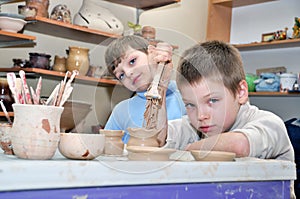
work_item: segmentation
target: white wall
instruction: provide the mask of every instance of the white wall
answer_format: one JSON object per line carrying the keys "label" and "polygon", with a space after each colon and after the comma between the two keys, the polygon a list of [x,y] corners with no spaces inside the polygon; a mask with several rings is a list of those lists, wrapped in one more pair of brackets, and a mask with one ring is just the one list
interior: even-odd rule
{"label": "white wall", "polygon": [[[256,42],[260,42],[262,34],[284,29],[285,27],[289,28],[288,35],[291,35],[293,24],[294,26],[294,17],[300,17],[299,6],[299,0],[278,0],[259,4],[235,8],[233,10],[233,14],[231,32],[231,43],[238,44]],[[256,69],[261,68],[284,66],[287,68],[287,72],[300,73],[300,64],[299,59],[300,47],[294,47],[292,48],[275,49],[267,50],[245,51],[241,52],[245,67],[246,73],[256,73]],[[300,117],[300,97],[251,97],[250,101],[261,108],[273,111],[285,120],[296,117]]]}

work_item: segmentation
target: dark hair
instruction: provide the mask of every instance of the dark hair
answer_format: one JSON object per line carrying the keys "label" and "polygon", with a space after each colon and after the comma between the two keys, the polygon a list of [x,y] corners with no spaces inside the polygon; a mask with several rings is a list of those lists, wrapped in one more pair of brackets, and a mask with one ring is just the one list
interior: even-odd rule
{"label": "dark hair", "polygon": [[111,42],[108,47],[105,53],[105,60],[107,67],[108,71],[113,75],[115,75],[113,73],[115,69],[121,61],[121,60],[125,55],[126,51],[130,48],[137,50],[138,50],[147,54],[148,53],[147,49],[149,44],[147,40],[140,36],[132,35],[128,35],[130,36],[125,36],[117,39]]}
{"label": "dark hair", "polygon": [[186,50],[181,58],[177,69],[178,73],[176,77],[176,80],[179,87],[185,82],[192,84],[194,84],[200,81],[204,78],[212,78],[219,81],[222,81],[225,87],[233,94],[238,93],[239,85],[240,81],[245,79],[245,74],[241,57],[239,52],[236,48],[231,45],[221,41],[209,41],[202,43],[197,44],[190,48]]}

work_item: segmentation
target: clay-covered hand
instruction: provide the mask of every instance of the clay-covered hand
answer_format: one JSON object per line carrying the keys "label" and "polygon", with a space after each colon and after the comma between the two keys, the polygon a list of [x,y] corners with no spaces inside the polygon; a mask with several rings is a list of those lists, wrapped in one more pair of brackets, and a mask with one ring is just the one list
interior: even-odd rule
{"label": "clay-covered hand", "polygon": [[149,45],[148,48],[148,57],[149,65],[153,67],[150,67],[156,69],[152,72],[155,74],[157,68],[157,64],[160,63],[171,62],[172,60],[172,51],[173,49],[171,45],[165,42],[161,42],[156,45],[157,46]]}

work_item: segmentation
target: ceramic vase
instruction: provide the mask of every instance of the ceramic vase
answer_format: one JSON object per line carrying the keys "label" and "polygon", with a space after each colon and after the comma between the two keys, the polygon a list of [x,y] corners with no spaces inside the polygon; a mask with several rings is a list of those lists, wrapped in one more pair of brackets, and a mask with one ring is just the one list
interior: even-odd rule
{"label": "ceramic vase", "polygon": [[81,47],[77,47],[73,46],[75,47],[69,47],[68,56],[66,62],[66,69],[69,71],[78,70],[80,75],[86,75],[89,69],[89,49],[87,48]]}
{"label": "ceramic vase", "polygon": [[41,160],[46,159],[51,159],[55,153],[58,148],[58,144],[60,137],[60,122],[61,114],[64,108],[63,107],[49,106],[43,105],[21,104],[13,104],[14,116],[14,120],[11,133],[11,141],[13,150],[16,156],[20,158],[27,159],[37,159]]}

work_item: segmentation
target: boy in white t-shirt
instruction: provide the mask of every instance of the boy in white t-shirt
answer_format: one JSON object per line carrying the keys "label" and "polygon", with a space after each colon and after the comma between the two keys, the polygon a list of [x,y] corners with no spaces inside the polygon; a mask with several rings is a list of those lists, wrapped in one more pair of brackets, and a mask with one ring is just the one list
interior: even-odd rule
{"label": "boy in white t-shirt", "polygon": [[248,100],[248,87],[245,78],[245,74],[239,51],[234,47],[221,41],[208,41],[194,46],[185,51],[179,63],[176,81],[188,114],[181,119],[169,121],[167,143],[167,147],[190,150],[209,150],[233,152],[239,157],[254,157],[266,159],[277,159],[294,161],[294,151],[288,136],[284,122],[276,115],[271,112],[260,110],[256,107],[250,104]]}

